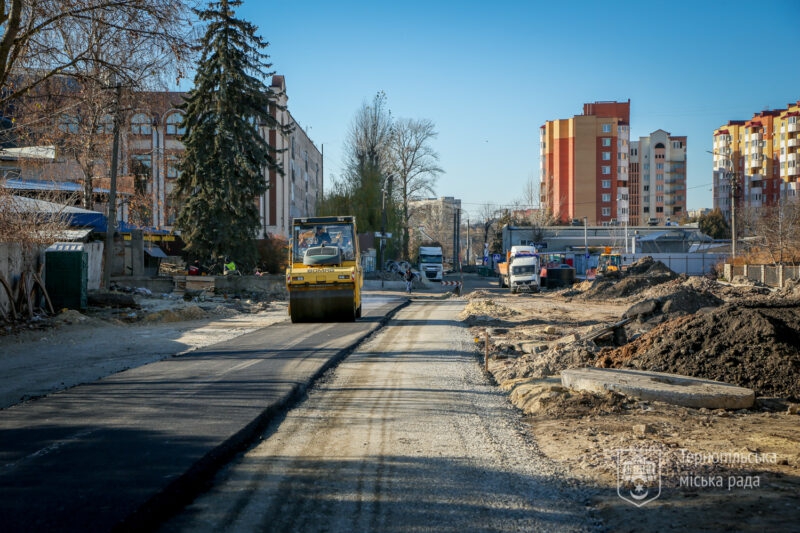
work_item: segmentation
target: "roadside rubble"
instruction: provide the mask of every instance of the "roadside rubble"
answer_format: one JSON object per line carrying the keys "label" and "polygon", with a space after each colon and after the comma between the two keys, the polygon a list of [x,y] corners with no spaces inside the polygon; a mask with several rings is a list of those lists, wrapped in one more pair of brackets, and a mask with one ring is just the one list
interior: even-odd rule
{"label": "roadside rubble", "polygon": [[[618,280],[597,280],[578,283],[569,288],[531,296],[479,291],[466,295],[467,303],[461,318],[472,331],[481,358],[487,350],[484,341],[488,335],[488,371],[513,404],[526,415],[529,427],[543,453],[566,466],[574,476],[612,492],[618,480],[616,451],[641,446],[659,454],[664,486],[684,496],[652,511],[646,516],[627,514],[609,499],[596,502],[610,530],[630,530],[630,520],[636,520],[637,531],[669,523],[691,529],[716,529],[722,522],[737,530],[760,531],[800,519],[800,505],[787,503],[786,496],[800,491],[800,317],[800,283],[791,283],[779,291],[741,279],[736,284],[676,274],[660,263],[645,257]],[[756,403],[748,409],[713,409],[684,407],[657,401],[647,401],[610,391],[599,393],[572,390],[562,384],[561,371],[588,367],[612,368],[663,372],[718,381],[754,390]],[[719,521],[718,515],[740,516],[753,510],[752,498],[732,498],[727,490],[701,492],[685,483],[687,476],[760,476],[761,486],[756,494],[765,514],[744,523]],[[749,457],[767,455],[771,460],[730,464],[711,461],[689,462],[686,457],[711,457],[724,452]],[[713,517],[703,510],[709,505],[720,507]],[[766,515],[783,513],[783,522]],[[686,506],[686,496],[697,500]]]}

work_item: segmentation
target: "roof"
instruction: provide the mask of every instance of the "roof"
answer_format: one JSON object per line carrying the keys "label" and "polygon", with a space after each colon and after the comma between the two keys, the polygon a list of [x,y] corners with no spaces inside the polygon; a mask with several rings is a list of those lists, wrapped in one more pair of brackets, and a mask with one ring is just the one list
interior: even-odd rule
{"label": "roof", "polygon": [[[66,181],[46,180],[23,179],[17,178],[10,178],[3,181],[3,187],[7,189],[18,190],[49,191],[76,192],[82,192],[83,187],[80,183]],[[93,192],[98,193],[109,194],[108,188],[93,187]],[[117,194],[125,194],[118,191]]]}
{"label": "roof", "polygon": [[7,148],[0,149],[0,159],[5,160],[35,159],[55,160],[56,151],[55,146],[31,146],[29,147]]}
{"label": "roof", "polygon": [[[54,216],[63,216],[65,220],[68,220],[71,227],[88,228],[97,231],[105,231],[107,226],[106,216],[99,212],[71,206],[20,196],[10,195],[10,208],[18,212],[35,212],[53,215]],[[0,204],[0,209],[5,208],[4,204]]]}
{"label": "roof", "polygon": [[166,258],[168,257],[162,249],[156,245],[150,246],[145,246],[143,251],[152,257],[159,258]]}

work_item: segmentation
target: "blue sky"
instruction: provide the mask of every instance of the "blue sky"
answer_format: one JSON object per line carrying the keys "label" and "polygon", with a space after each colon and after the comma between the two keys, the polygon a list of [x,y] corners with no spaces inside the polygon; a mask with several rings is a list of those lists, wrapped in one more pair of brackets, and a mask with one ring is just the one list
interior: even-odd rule
{"label": "blue sky", "polygon": [[319,148],[324,146],[326,186],[341,172],[344,141],[357,110],[380,90],[387,94],[387,105],[394,117],[430,119],[439,133],[433,144],[445,172],[436,183],[436,196],[459,197],[466,212],[477,215],[485,203],[506,206],[522,200],[526,181],[539,179],[539,127],[547,121],[580,115],[584,102],[631,100],[631,136],[633,141],[658,129],[688,137],[688,209],[712,206],[712,130],[732,119],[747,119],[760,110],[781,108],[800,99],[796,25],[800,17],[800,0],[628,2],[448,1],[283,1],[245,0],[235,13],[258,26],[260,35],[271,44],[266,51],[276,73],[286,76],[290,112]]}

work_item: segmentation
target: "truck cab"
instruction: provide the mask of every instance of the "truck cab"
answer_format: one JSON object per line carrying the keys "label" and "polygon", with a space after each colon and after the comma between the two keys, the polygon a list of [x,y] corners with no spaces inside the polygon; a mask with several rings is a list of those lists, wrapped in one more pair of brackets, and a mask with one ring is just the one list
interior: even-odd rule
{"label": "truck cab", "polygon": [[420,246],[418,258],[418,267],[421,275],[427,279],[433,281],[437,281],[441,282],[443,279],[443,252],[441,247],[433,246]]}
{"label": "truck cab", "polygon": [[535,248],[531,246],[513,246],[507,254],[507,261],[498,265],[499,273],[499,282],[501,287],[508,287],[513,294],[521,291],[532,292],[538,292],[540,287],[540,263],[538,254]]}
{"label": "truck cab", "polygon": [[528,246],[513,247],[509,256],[508,275],[508,285],[511,293],[515,294],[518,292],[529,292],[534,293],[539,291],[540,287],[540,260],[535,248]]}

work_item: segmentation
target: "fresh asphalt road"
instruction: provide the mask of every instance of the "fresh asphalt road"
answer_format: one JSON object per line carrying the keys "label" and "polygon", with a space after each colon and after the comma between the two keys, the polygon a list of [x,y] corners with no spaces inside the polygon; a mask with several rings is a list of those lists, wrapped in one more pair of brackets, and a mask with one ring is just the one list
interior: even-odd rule
{"label": "fresh asphalt road", "polygon": [[384,323],[385,319],[407,300],[390,297],[365,297],[363,318],[352,324],[302,324],[280,323],[214,346],[116,374],[107,378],[0,411],[0,532],[144,530],[152,528],[167,513],[194,497],[218,468],[250,443],[277,413],[301,396],[309,383],[342,358]]}
{"label": "fresh asphalt road", "polygon": [[586,508],[588,497],[581,489],[565,484],[561,470],[539,453],[523,427],[521,415],[483,373],[469,330],[457,319],[465,301],[451,299],[417,299],[397,313],[385,326],[313,386],[306,398],[263,432],[257,444],[218,473],[211,489],[158,529],[164,533],[241,533],[253,531],[323,533],[380,532],[386,533],[435,532],[592,532],[594,523]]}

